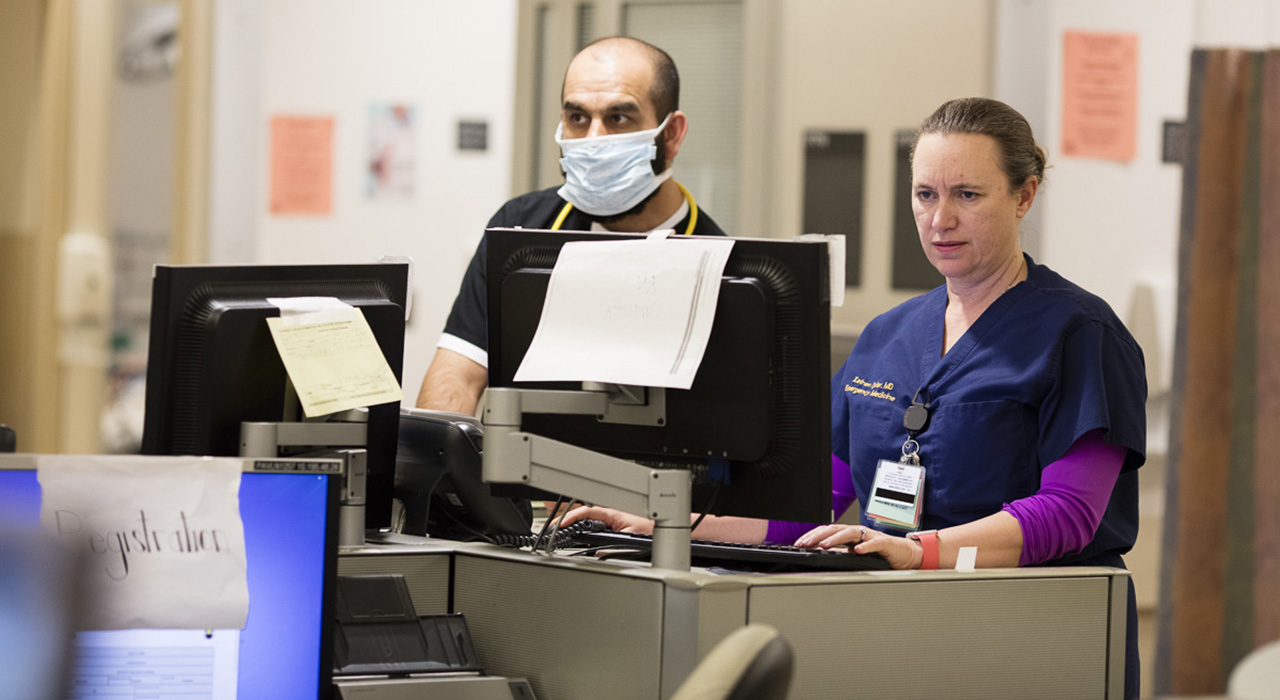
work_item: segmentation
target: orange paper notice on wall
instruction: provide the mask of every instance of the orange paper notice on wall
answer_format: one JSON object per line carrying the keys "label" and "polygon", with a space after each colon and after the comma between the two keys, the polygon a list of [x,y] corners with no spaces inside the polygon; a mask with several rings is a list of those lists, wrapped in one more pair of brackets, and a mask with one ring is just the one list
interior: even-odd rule
{"label": "orange paper notice on wall", "polygon": [[1132,34],[1103,34],[1083,32],[1066,32],[1064,36],[1062,142],[1062,151],[1065,156],[1086,157],[1120,161],[1132,161],[1136,151],[1138,38]]}
{"label": "orange paper notice on wall", "polygon": [[332,210],[332,162],[334,118],[328,117],[274,116],[271,120],[271,146],[269,210],[271,214],[329,215]]}

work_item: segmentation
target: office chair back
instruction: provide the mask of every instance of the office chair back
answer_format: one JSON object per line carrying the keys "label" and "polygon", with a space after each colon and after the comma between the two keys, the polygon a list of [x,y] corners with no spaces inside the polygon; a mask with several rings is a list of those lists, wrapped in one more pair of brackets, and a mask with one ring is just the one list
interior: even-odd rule
{"label": "office chair back", "polygon": [[793,667],[793,652],[790,644],[775,628],[761,624],[751,624],[737,630],[720,641],[698,665],[672,696],[672,700],[785,700],[789,690]]}
{"label": "office chair back", "polygon": [[1231,700],[1280,700],[1280,639],[1260,646],[1242,659],[1233,670],[1229,679],[1227,697]]}

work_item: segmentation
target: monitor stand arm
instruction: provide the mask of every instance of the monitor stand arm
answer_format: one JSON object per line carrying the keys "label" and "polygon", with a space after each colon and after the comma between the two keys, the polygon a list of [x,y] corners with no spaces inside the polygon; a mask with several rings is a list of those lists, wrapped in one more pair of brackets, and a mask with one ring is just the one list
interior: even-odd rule
{"label": "monitor stand arm", "polygon": [[[361,421],[362,416],[352,411],[348,422],[242,422],[240,454],[246,457],[264,457],[277,458],[283,455],[329,457],[341,459],[343,463],[342,491],[340,500],[339,541],[340,546],[362,546],[365,542],[365,516],[367,469],[367,454],[366,449],[367,423]],[[300,453],[298,448],[307,448],[310,452]]]}
{"label": "monitor stand arm", "polygon": [[[643,409],[611,390],[558,391],[502,388],[489,388],[484,413],[483,479],[492,483],[520,483],[631,513],[654,520],[652,566],[659,568],[687,571],[690,565],[690,537],[692,474],[684,469],[654,469],[520,430],[522,416],[527,413],[556,413],[600,416],[602,421],[647,423],[655,420],[651,411],[664,412],[656,398]],[[619,421],[618,412],[642,414]],[[649,394],[662,394],[662,389],[650,389]]]}

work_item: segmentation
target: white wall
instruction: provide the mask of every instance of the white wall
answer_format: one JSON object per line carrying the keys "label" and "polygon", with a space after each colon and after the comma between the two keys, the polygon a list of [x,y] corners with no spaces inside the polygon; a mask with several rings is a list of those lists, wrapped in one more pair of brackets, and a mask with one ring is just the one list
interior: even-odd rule
{"label": "white wall", "polygon": [[[407,404],[411,406],[466,265],[489,217],[509,196],[515,63],[516,1],[456,2],[413,0],[223,0],[218,3],[215,31],[214,111],[210,237],[210,262],[306,263],[370,261],[384,255],[409,255],[415,260],[413,314],[407,329],[403,378]],[[268,213],[268,158],[270,117],[279,114],[335,117],[331,216],[276,216]],[[409,201],[373,201],[364,195],[369,109],[372,102],[412,103],[416,112],[417,194]],[[456,149],[458,119],[488,121],[488,151],[462,151]]]}
{"label": "white wall", "polygon": [[[1191,51],[1196,48],[1227,46],[1258,48],[1280,45],[1280,0],[1073,0],[1069,2],[999,0],[995,96],[1026,110],[1051,159],[1045,187],[1038,198],[1041,260],[1107,300],[1133,331],[1146,352],[1153,400],[1151,450],[1163,452],[1167,441],[1167,416],[1158,413],[1171,383],[1176,312],[1177,265],[1182,167],[1161,162],[1163,122],[1185,120]],[[1062,34],[1067,31],[1137,34],[1139,45],[1138,132],[1136,157],[1127,164],[1061,156]]]}
{"label": "white wall", "polygon": [[833,309],[833,333],[857,333],[874,317],[917,293],[891,292],[894,167],[896,131],[912,128],[948,98],[989,93],[993,21],[991,0],[898,0],[808,0],[780,4],[775,131],[760,137],[773,142],[773,231],[785,238],[802,232],[802,217],[804,133],[808,128],[866,132],[862,267],[862,285],[848,291],[844,308]]}
{"label": "white wall", "polygon": [[1193,42],[1196,47],[1232,47],[1254,49],[1274,48],[1280,45],[1280,0],[1194,0],[1193,27]]}
{"label": "white wall", "polygon": [[[1005,41],[995,63],[1001,71],[995,97],[1040,108],[1037,138],[1048,151],[1051,168],[1036,206],[1040,207],[1040,260],[1107,300],[1138,337],[1147,356],[1152,395],[1169,388],[1176,299],[1177,250],[1182,169],[1179,165],[1161,163],[1163,122],[1184,120],[1192,27],[1193,0],[1131,0],[1125,3],[1100,0],[1030,4],[1014,0],[1002,0],[999,7],[1002,35],[1023,41],[1021,46]],[[1139,40],[1137,154],[1128,164],[1062,156],[1062,38],[1065,31],[1136,34]],[[1155,306],[1151,313],[1135,306],[1135,292],[1143,285],[1154,292]],[[1024,61],[1025,49],[1038,44],[1041,52],[1034,61]]]}

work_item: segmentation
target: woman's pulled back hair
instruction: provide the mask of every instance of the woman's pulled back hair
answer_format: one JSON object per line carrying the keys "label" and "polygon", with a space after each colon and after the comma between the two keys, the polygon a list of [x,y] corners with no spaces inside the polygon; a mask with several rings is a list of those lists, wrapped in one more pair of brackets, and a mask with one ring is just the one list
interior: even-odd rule
{"label": "woman's pulled back hair", "polygon": [[1000,155],[1000,166],[1009,181],[1011,190],[1019,189],[1032,175],[1043,185],[1046,165],[1046,154],[1036,143],[1029,123],[1019,112],[1003,102],[988,98],[971,97],[952,100],[943,104],[921,123],[911,147],[911,159],[914,163],[915,148],[921,137],[927,134],[976,134],[990,136],[996,141]]}

